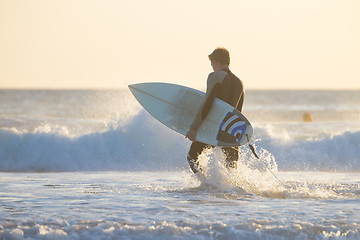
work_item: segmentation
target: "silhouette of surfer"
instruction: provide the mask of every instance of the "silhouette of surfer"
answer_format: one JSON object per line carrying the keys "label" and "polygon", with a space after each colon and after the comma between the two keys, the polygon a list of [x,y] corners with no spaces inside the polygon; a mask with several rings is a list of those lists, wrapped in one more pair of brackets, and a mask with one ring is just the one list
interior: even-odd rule
{"label": "silhouette of surfer", "polygon": [[[207,88],[204,100],[193,121],[185,137],[192,141],[190,149],[187,156],[187,159],[191,169],[195,173],[199,172],[198,158],[204,149],[209,148],[213,148],[214,146],[197,141],[196,140],[197,131],[211,109],[214,99],[218,98],[229,104],[241,112],[244,100],[244,86],[241,80],[231,72],[229,68],[230,62],[230,55],[228,50],[224,48],[217,48],[208,56],[211,63],[211,65],[214,71],[208,75],[207,82]],[[226,167],[231,168],[236,168],[238,159],[238,147],[222,147],[222,150],[226,156]]]}

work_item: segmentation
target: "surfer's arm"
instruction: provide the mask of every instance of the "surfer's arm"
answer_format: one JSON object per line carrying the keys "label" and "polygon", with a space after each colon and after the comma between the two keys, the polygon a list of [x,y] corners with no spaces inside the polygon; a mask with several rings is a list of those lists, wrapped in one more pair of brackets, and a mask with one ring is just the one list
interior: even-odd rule
{"label": "surfer's arm", "polygon": [[207,88],[204,100],[199,109],[194,119],[186,136],[188,138],[193,141],[195,141],[197,131],[207,114],[209,112],[216,93],[217,89],[213,89],[222,81],[225,72],[214,72],[209,74],[207,81]]}
{"label": "surfer's arm", "polygon": [[201,105],[192,123],[190,128],[197,130],[200,126],[203,120],[203,114],[202,114],[205,104],[207,101],[209,97],[212,90],[216,83],[215,79],[213,78],[211,74],[208,77],[207,84],[207,88],[204,100]]}

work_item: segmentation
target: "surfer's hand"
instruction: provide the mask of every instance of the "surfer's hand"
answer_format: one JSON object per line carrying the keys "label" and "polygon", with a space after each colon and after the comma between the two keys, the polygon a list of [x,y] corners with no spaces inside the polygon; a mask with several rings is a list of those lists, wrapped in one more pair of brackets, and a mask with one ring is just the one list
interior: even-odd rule
{"label": "surfer's hand", "polygon": [[197,133],[195,129],[191,128],[190,128],[186,135],[186,139],[187,138],[193,142],[196,141],[196,135]]}

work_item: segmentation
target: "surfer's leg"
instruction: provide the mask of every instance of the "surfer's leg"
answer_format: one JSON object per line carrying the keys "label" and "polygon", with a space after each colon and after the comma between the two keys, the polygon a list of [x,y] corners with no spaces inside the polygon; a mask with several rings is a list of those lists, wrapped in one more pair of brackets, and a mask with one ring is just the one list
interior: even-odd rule
{"label": "surfer's leg", "polygon": [[201,142],[193,142],[188,153],[187,158],[189,164],[191,169],[194,173],[198,173],[197,172],[202,169],[199,169],[198,160],[199,155],[201,154],[203,150],[209,146],[210,145],[205,144]]}
{"label": "surfer's leg", "polygon": [[234,149],[234,147],[223,147],[222,150],[225,153],[226,157],[226,161],[225,166],[230,169],[231,168],[237,168],[238,156],[238,150]]}

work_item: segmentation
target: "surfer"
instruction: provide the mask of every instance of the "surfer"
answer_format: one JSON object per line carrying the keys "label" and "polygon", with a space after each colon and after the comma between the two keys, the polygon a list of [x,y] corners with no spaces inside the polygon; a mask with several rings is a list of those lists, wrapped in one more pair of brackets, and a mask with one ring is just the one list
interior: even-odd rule
{"label": "surfer", "polygon": [[[211,107],[215,98],[219,98],[232,106],[241,112],[244,100],[244,87],[242,81],[230,71],[229,67],[230,63],[230,55],[228,50],[224,48],[217,48],[208,56],[214,72],[210,73],[207,79],[207,88],[205,98],[190,127],[187,133],[186,137],[193,142],[188,153],[187,159],[191,169],[195,173],[199,172],[198,162],[198,158],[204,149],[209,148],[214,148],[215,146],[210,145],[197,141],[196,140],[197,131],[211,109]],[[226,156],[226,168],[236,168],[238,159],[238,147],[222,147],[222,150]]]}

